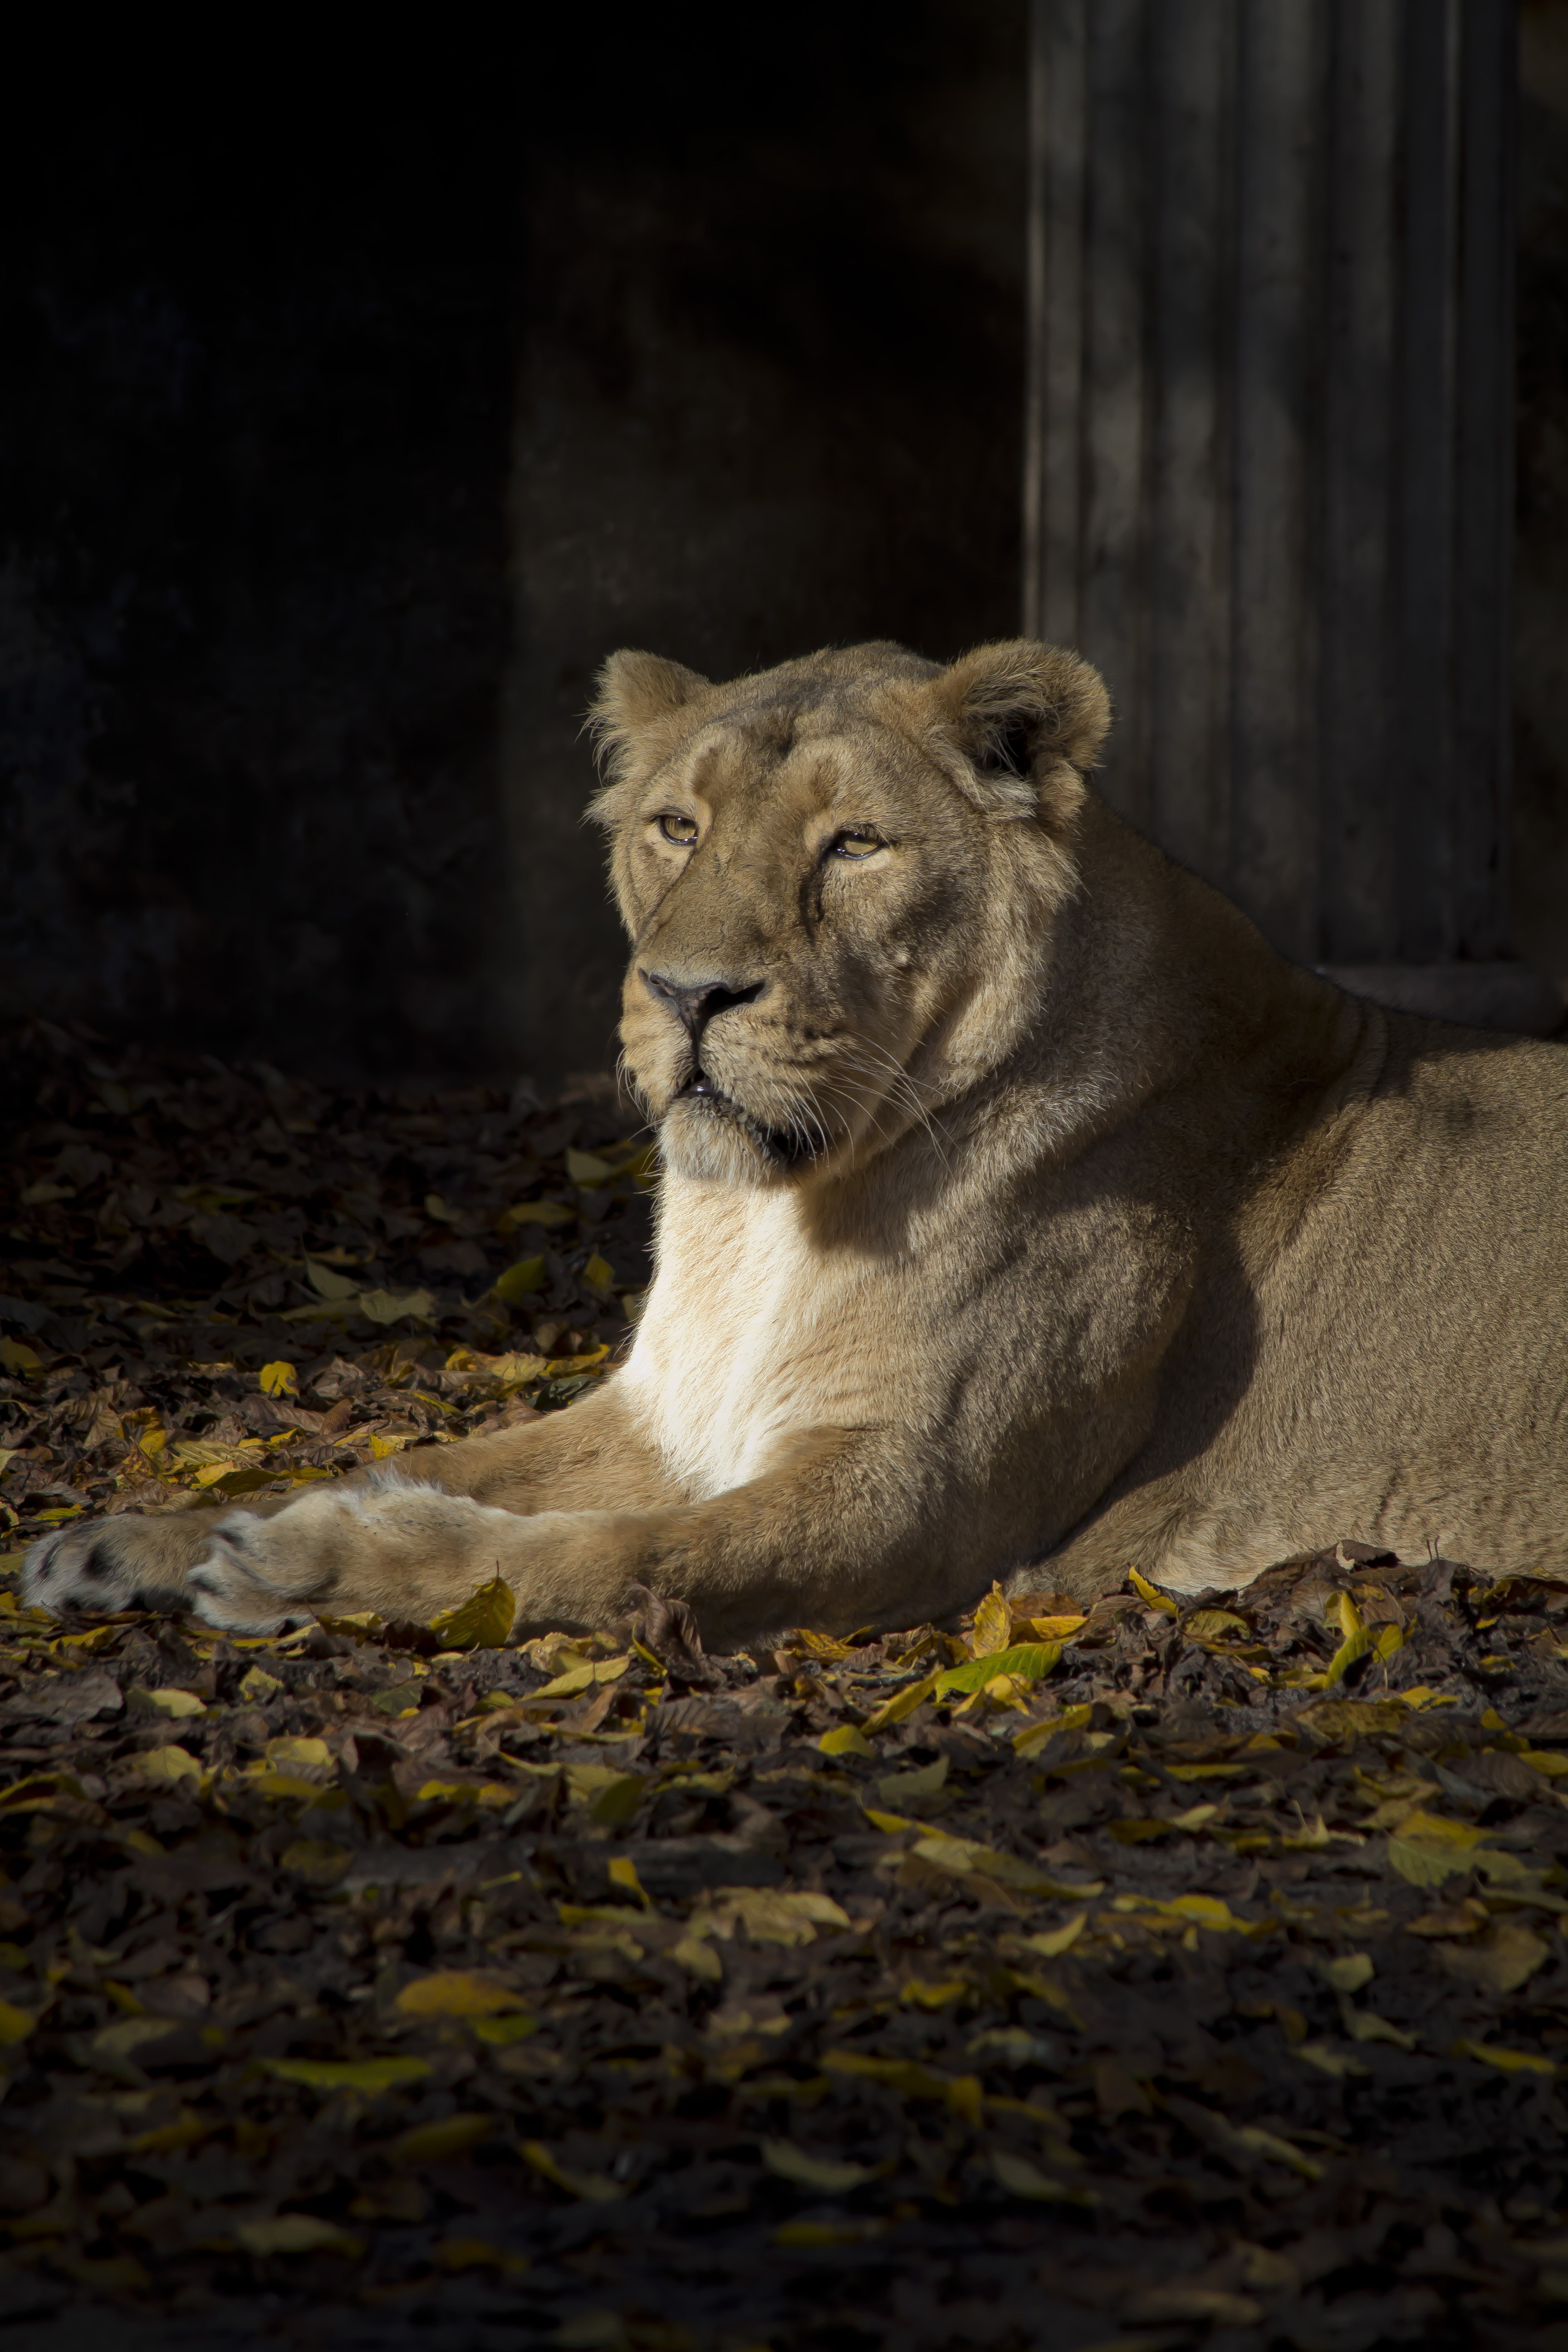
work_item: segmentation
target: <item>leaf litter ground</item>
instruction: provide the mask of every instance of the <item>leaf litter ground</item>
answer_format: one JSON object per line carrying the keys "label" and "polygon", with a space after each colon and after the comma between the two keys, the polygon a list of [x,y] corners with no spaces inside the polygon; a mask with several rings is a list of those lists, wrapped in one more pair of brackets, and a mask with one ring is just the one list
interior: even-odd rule
{"label": "leaf litter ground", "polygon": [[89,1509],[201,1507],[570,1402],[616,1360],[646,1273],[647,1159],[609,1097],[326,1096],[260,1068],[103,1054],[91,1040],[38,1026],[6,1046],[11,1143],[0,1430],[11,1586],[0,1585],[0,2337],[47,2352],[258,2345],[677,2352],[1253,2347],[1568,2347],[1563,2080],[1568,2065],[1568,1577],[1494,1581],[1482,1563],[1403,1567],[1353,1546],[1180,1604],[1133,1579],[1085,1616],[1047,1590],[946,1624],[847,1643],[805,1629],[756,1656],[706,1658],[686,1612],[662,1602],[605,1636],[495,1647],[511,1615],[504,1587],[434,1628],[336,1621],[260,1643],[156,1617],[58,1623],[20,1607],[13,1584],[24,1541]]}

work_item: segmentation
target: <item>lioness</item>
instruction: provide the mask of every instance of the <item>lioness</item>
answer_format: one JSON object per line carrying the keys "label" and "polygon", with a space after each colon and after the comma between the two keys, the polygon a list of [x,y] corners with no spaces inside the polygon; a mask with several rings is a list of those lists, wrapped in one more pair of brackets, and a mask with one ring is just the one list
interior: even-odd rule
{"label": "lioness", "polygon": [[1236,908],[1116,820],[1085,782],[1109,722],[1100,678],[1073,654],[1016,641],[984,646],[944,669],[886,643],[825,652],[725,685],[642,652],[610,658],[595,709],[611,779],[595,806],[611,834],[614,884],[633,944],[621,1024],[628,1066],[658,1124],[663,1160],[656,1276],[628,1362],[589,1400],[530,1427],[419,1453],[276,1505],[92,1525],[45,1539],[28,1558],[26,1594],[54,1609],[184,1604],[219,1627],[267,1630],[311,1609],[426,1618],[499,1570],[517,1595],[516,1634],[611,1620],[638,1585],[687,1600],[721,1646],[803,1622],[826,1629],[908,1624],[971,1603],[995,1576],[1092,1597],[1136,1567],[1167,1588],[1241,1585],[1270,1563],[1352,1537],[1417,1558],[1433,1547],[1504,1572],[1563,1565],[1568,1531],[1568,1323],[1560,1286],[1568,1231],[1568,1055],[1385,1013],[1280,960]]}

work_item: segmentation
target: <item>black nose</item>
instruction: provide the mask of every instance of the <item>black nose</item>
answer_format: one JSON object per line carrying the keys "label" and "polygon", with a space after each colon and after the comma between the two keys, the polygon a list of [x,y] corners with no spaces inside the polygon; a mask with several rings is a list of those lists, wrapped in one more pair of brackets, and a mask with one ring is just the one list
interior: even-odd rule
{"label": "black nose", "polygon": [[753,1002],[762,993],[763,982],[738,988],[724,981],[708,980],[686,983],[644,970],[641,974],[649,992],[670,1005],[695,1043],[709,1022],[721,1012]]}

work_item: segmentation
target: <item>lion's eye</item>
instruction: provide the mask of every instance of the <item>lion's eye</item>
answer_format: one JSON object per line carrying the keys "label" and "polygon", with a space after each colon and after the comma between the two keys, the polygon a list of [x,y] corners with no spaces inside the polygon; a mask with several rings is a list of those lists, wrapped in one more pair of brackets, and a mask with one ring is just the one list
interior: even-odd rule
{"label": "lion's eye", "polygon": [[885,845],[877,834],[863,828],[853,828],[840,835],[832,845],[832,855],[849,859],[859,859],[870,856]]}
{"label": "lion's eye", "polygon": [[666,840],[678,845],[690,845],[698,837],[699,826],[696,821],[688,816],[668,813],[659,815],[657,821],[659,830]]}

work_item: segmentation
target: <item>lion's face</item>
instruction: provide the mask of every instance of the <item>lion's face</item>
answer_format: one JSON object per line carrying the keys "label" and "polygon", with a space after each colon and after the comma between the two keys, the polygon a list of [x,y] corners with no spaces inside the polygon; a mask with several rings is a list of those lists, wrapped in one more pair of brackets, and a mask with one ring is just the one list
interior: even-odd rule
{"label": "lion's face", "polygon": [[1026,976],[1048,961],[1051,919],[1071,887],[1070,835],[1086,766],[1105,729],[1105,698],[1096,675],[1070,656],[1012,644],[983,649],[945,672],[887,645],[825,654],[719,688],[647,655],[618,654],[606,667],[595,718],[609,744],[614,779],[595,807],[612,831],[615,885],[633,943],[620,1027],[630,1073],[659,1126],[667,1159],[689,1174],[733,1182],[791,1182],[870,1157],[1005,1055],[1033,1003]]}

